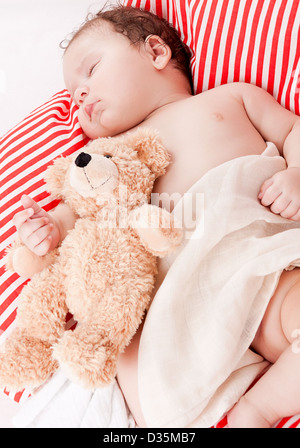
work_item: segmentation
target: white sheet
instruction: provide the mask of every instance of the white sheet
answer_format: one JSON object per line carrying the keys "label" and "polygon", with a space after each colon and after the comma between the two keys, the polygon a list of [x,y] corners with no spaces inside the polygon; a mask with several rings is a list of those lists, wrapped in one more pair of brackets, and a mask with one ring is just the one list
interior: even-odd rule
{"label": "white sheet", "polygon": [[59,44],[71,31],[82,23],[86,16],[88,11],[95,11],[101,9],[106,0],[0,0],[0,132],[1,136],[25,117],[29,113],[44,102],[57,92],[65,88],[62,73],[62,57],[63,51],[59,48]]}
{"label": "white sheet", "polygon": [[13,427],[18,428],[135,428],[135,423],[127,408],[121,392],[116,381],[106,388],[93,390],[84,389],[69,381],[61,371],[57,371],[53,376],[45,385],[24,403],[19,411],[13,419]]}

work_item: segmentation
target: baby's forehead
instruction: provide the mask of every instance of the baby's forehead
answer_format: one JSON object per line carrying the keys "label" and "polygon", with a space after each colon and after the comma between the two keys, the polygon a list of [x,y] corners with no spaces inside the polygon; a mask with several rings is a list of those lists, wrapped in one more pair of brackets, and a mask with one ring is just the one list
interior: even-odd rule
{"label": "baby's forehead", "polygon": [[88,22],[81,28],[76,32],[74,33],[72,38],[70,39],[68,44],[65,50],[65,55],[71,47],[78,46],[83,40],[87,41],[89,39],[92,43],[97,41],[97,38],[108,38],[113,35],[118,34],[117,33],[111,24],[106,21],[100,19],[95,22],[89,24]]}

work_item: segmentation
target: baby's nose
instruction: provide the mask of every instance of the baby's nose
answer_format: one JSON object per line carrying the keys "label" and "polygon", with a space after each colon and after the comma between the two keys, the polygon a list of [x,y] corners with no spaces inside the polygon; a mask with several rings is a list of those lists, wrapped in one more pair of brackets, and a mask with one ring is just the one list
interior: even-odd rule
{"label": "baby's nose", "polygon": [[76,166],[83,168],[88,165],[92,157],[89,154],[82,152],[77,157],[75,161]]}
{"label": "baby's nose", "polygon": [[81,105],[83,103],[84,99],[87,95],[87,89],[82,87],[78,87],[80,88],[77,88],[74,94],[74,99],[77,105]]}

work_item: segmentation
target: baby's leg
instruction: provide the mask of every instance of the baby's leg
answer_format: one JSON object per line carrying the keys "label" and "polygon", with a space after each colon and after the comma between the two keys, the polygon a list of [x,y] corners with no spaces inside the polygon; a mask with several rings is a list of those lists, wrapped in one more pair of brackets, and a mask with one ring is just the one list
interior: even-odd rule
{"label": "baby's leg", "polygon": [[300,333],[300,272],[298,268],[293,271],[284,273],[274,294],[253,344],[254,348],[268,360],[274,363],[262,377],[241,399],[228,415],[228,423],[230,427],[271,427],[281,418],[291,416],[300,412],[300,384],[299,380],[300,366],[300,342],[296,340],[295,336],[299,337]]}

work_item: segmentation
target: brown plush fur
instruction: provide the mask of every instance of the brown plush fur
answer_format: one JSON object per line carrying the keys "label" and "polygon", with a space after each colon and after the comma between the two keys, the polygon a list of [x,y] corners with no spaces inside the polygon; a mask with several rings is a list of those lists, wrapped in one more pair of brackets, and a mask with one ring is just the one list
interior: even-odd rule
{"label": "brown plush fur", "polygon": [[[164,210],[148,204],[155,179],[164,173],[171,159],[154,132],[139,130],[135,133],[116,139],[97,139],[83,150],[90,160],[86,166],[78,166],[78,155],[67,158],[60,158],[48,169],[46,180],[51,194],[67,203],[78,216],[74,229],[70,231],[59,248],[40,260],[18,242],[9,252],[8,268],[28,273],[32,268],[32,280],[24,287],[20,296],[17,317],[17,328],[6,340],[4,350],[0,355],[0,386],[14,390],[29,386],[33,387],[40,386],[60,365],[71,379],[86,387],[97,387],[108,384],[115,377],[117,357],[130,341],[136,331],[149,304],[157,270],[156,256],[163,256],[178,246],[181,240],[181,230],[176,227],[170,214]],[[69,310],[78,323],[74,331],[65,331],[65,316]]]}

